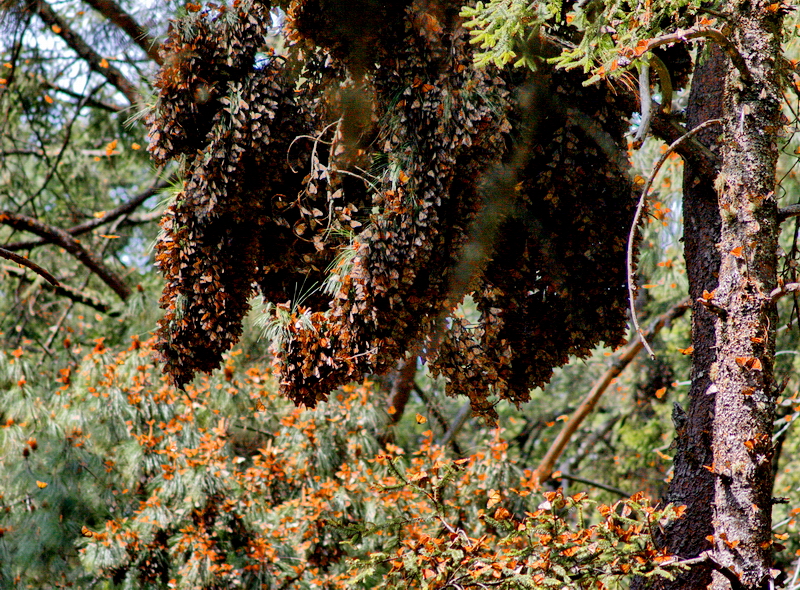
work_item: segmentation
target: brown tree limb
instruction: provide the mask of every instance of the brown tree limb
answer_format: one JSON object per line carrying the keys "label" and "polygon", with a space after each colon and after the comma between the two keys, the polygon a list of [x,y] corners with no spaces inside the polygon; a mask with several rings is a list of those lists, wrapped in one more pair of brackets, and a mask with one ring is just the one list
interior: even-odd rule
{"label": "brown tree limb", "polygon": [[0,211],[0,223],[21,231],[28,231],[62,247],[101,279],[123,300],[127,299],[131,294],[131,290],[122,279],[104,265],[102,261],[89,252],[82,246],[67,232],[59,228],[51,226],[33,218],[7,211]]}
{"label": "brown tree limb", "polygon": [[[92,294],[87,293],[61,283],[55,286],[48,283],[43,283],[42,288],[81,304],[85,305],[103,313],[108,313],[113,309],[110,303],[106,302]],[[26,272],[21,269],[4,265],[0,265],[0,271],[21,281],[31,284],[34,280]]]}
{"label": "brown tree limb", "polygon": [[472,414],[472,410],[470,402],[466,402],[459,410],[449,427],[438,443],[441,446],[445,446],[451,442]]}
{"label": "brown tree limb", "polygon": [[[598,380],[565,425],[541,461],[535,472],[538,481],[543,482],[550,478],[554,470],[555,463],[561,455],[575,432],[585,419],[592,411],[614,378],[618,376],[638,354],[644,346],[642,338],[637,335],[635,340],[625,347],[619,356]],[[682,315],[691,305],[688,300],[684,300],[655,319],[645,336],[652,339],[665,325]]]}
{"label": "brown tree limb", "polygon": [[117,3],[112,0],[86,0],[86,3],[96,10],[107,19],[126,33],[148,56],[151,59],[159,65],[162,65],[162,60],[159,55],[157,42],[136,22],[134,18],[123,10]]}
{"label": "brown tree limb", "polygon": [[720,563],[715,557],[712,551],[706,551],[697,557],[673,562],[665,562],[662,566],[679,567],[687,567],[695,565],[706,565],[724,576],[729,582],[731,586],[731,590],[745,590],[745,587],[740,580],[736,572]]}
{"label": "brown tree limb", "polygon": [[3,248],[0,248],[0,257],[10,260],[28,268],[44,278],[50,283],[55,286],[59,286],[59,281],[47,271],[23,256],[18,255]]}
{"label": "brown tree limb", "polygon": [[[166,180],[161,180],[117,207],[104,213],[101,217],[88,220],[63,231],[72,236],[82,235],[98,227],[111,222],[122,216],[132,212],[149,198],[168,186],[174,180],[174,176]],[[9,251],[25,250],[53,242],[50,238],[43,239],[17,242],[7,244],[3,247]]]}
{"label": "brown tree limb", "polygon": [[711,28],[679,31],[675,33],[665,35],[649,40],[647,47],[647,51],[651,50],[664,45],[668,45],[680,42],[687,42],[692,40],[705,38],[709,39],[718,45],[729,58],[734,66],[739,71],[742,81],[748,84],[752,81],[752,75],[743,57],[739,52],[733,42],[721,31]]}
{"label": "brown tree limb", "polygon": [[767,299],[771,303],[775,302],[782,297],[790,293],[800,291],[800,283],[789,283],[785,284],[781,284],[772,291]]}
{"label": "brown tree limb", "polygon": [[34,12],[74,51],[88,64],[91,70],[101,75],[127,98],[131,105],[137,104],[141,98],[137,88],[116,67],[110,64],[87,44],[85,40],[72,29],[63,17],[57,14],[45,0],[32,0],[29,5]]}
{"label": "brown tree limb", "polygon": [[800,204],[795,204],[784,207],[778,209],[778,218],[780,222],[786,221],[788,219],[800,215]]}

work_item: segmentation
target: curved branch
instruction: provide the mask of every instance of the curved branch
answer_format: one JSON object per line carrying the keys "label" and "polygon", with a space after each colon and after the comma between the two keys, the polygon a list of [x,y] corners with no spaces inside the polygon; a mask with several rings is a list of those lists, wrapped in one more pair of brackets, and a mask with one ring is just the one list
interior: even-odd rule
{"label": "curved branch", "polygon": [[57,14],[45,0],[32,0],[29,6],[40,18],[64,40],[66,44],[78,54],[89,66],[91,70],[101,75],[127,98],[132,105],[137,104],[141,98],[137,89],[116,67],[110,64],[89,46],[84,39],[77,34],[61,16]]}
{"label": "curved branch", "polygon": [[122,30],[154,61],[159,65],[162,65],[162,60],[159,55],[157,42],[140,25],[113,0],[85,0],[89,5]]}
{"label": "curved branch", "polygon": [[79,100],[79,103],[89,107],[97,108],[105,110],[109,112],[117,113],[125,110],[126,108],[100,101],[63,87],[57,85],[50,82],[45,81],[44,86],[65,95]]}
{"label": "curved branch", "polygon": [[130,295],[131,291],[124,281],[108,268],[97,258],[80,245],[70,234],[59,228],[48,225],[30,217],[6,211],[0,211],[0,223],[7,225],[15,229],[32,233],[60,246],[82,263],[102,280],[123,300],[127,299]]}
{"label": "curved branch", "polygon": [[752,82],[752,76],[742,56],[737,50],[733,43],[719,30],[711,28],[706,29],[690,30],[681,31],[671,34],[665,35],[652,39],[648,42],[646,50],[649,51],[659,46],[671,44],[679,42],[685,42],[701,38],[706,38],[716,43],[723,50],[740,73],[743,82],[748,84]]}
{"label": "curved branch", "polygon": [[654,167],[652,172],[642,191],[633,220],[628,238],[627,253],[627,272],[630,312],[633,325],[649,355],[654,359],[655,355],[647,343],[645,336],[639,324],[635,308],[635,280],[633,262],[633,256],[635,239],[647,195],[659,171],[667,159],[676,149],[679,145],[705,128],[713,124],[721,123],[721,119],[711,119],[697,126],[673,142],[661,156]]}
{"label": "curved branch", "polygon": [[768,303],[773,303],[782,297],[790,293],[800,291],[800,283],[788,283],[786,284],[782,284],[775,288],[770,294],[767,299]]}
{"label": "curved branch", "polygon": [[[120,217],[132,212],[149,198],[153,196],[163,189],[167,187],[174,181],[175,175],[168,179],[160,181],[144,191],[136,195],[128,201],[109,211],[100,217],[89,220],[62,231],[64,231],[72,236],[84,234],[100,226],[115,220]],[[25,250],[50,243],[53,241],[47,238],[43,239],[17,242],[7,244],[3,247],[9,251]]]}
{"label": "curved branch", "polygon": [[9,251],[3,248],[0,248],[0,257],[7,259],[30,269],[44,278],[50,283],[56,287],[60,285],[59,281],[48,272],[38,265],[26,258]]}

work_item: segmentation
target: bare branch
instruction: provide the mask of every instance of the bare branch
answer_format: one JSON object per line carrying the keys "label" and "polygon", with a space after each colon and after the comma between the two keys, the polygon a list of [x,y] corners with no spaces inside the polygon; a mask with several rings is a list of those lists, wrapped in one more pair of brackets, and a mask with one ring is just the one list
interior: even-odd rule
{"label": "bare branch", "polygon": [[[595,384],[563,428],[544,456],[536,470],[536,475],[541,483],[546,480],[552,475],[555,464],[573,435],[583,421],[592,411],[614,378],[618,376],[636,356],[643,347],[644,339],[637,335],[636,339],[625,348],[620,355]],[[683,314],[691,305],[689,300],[684,300],[657,318],[653,323],[647,333],[647,337],[652,338],[667,324]]]}
{"label": "bare branch", "polygon": [[0,248],[0,257],[13,261],[32,270],[44,278],[50,283],[55,286],[59,286],[59,281],[48,272],[38,265],[26,258],[9,251],[3,248]]}
{"label": "bare branch", "polygon": [[730,583],[732,590],[745,590],[745,588],[736,572],[730,568],[723,565],[717,560],[712,551],[705,551],[697,557],[673,562],[666,562],[660,565],[674,567],[688,567],[694,565],[706,565],[724,576]]}
{"label": "bare branch", "polygon": [[557,477],[563,479],[587,485],[610,492],[625,498],[630,497],[629,493],[619,488],[589,479],[562,473]]}
{"label": "bare branch", "polygon": [[779,222],[783,222],[792,217],[800,215],[800,204],[794,204],[783,208],[779,208],[778,213],[778,218]]}
{"label": "bare branch", "polygon": [[441,446],[445,446],[451,442],[472,414],[471,402],[466,402],[459,410],[449,428],[438,443]]}
{"label": "bare branch", "polygon": [[410,356],[402,361],[396,372],[393,381],[388,402],[389,408],[394,408],[394,412],[391,416],[391,421],[396,424],[402,417],[411,392],[414,387],[414,380],[417,368],[417,347],[414,347]]}
{"label": "bare branch", "polygon": [[60,93],[79,100],[83,105],[95,108],[99,108],[111,112],[120,112],[125,110],[124,108],[116,105],[106,103],[81,94],[72,90],[65,88],[49,82],[44,82],[46,87]]}
{"label": "bare branch", "polygon": [[[85,305],[103,313],[109,313],[112,308],[111,304],[104,301],[92,294],[86,293],[74,288],[61,283],[56,286],[46,283],[42,283],[42,288],[81,304]],[[0,265],[0,271],[21,281],[31,284],[34,280],[26,273],[22,269],[11,267],[4,265]]]}
{"label": "bare branch", "polygon": [[162,66],[162,61],[159,55],[157,43],[140,25],[113,0],[86,0],[86,2],[115,25],[121,29],[154,61],[158,64]]}
{"label": "bare branch", "polygon": [[[130,213],[147,200],[169,185],[174,180],[174,176],[166,180],[159,181],[149,188],[98,218],[94,218],[76,225],[63,231],[73,236],[82,235],[98,227],[113,221],[122,216]],[[7,250],[12,251],[25,250],[53,242],[46,238],[44,239],[10,243],[3,246]],[[160,217],[160,213],[154,216],[154,218]]]}
{"label": "bare branch", "polygon": [[89,65],[90,69],[101,75],[124,95],[132,105],[137,104],[141,98],[137,89],[116,67],[110,64],[89,46],[84,39],[77,34],[61,16],[57,14],[45,0],[32,0],[30,6],[43,21],[49,26]]}
{"label": "bare branch", "polygon": [[721,123],[721,119],[711,119],[697,126],[671,143],[656,163],[651,174],[642,191],[631,227],[628,239],[627,254],[627,271],[630,312],[634,327],[651,358],[655,358],[653,351],[649,346],[639,324],[635,307],[635,279],[633,267],[633,254],[636,234],[641,218],[646,197],[658,173],[666,160],[676,149],[682,143],[703,129],[713,124]]}
{"label": "bare branch", "polygon": [[28,231],[60,246],[77,259],[94,273],[102,280],[123,300],[127,299],[130,295],[131,291],[124,281],[108,268],[97,258],[80,245],[70,234],[59,228],[51,226],[33,218],[8,211],[0,211],[0,223],[22,231]]}
{"label": "bare branch", "polygon": [[[708,175],[716,176],[720,167],[720,160],[709,148],[695,138],[691,136],[679,146],[676,150],[683,158],[691,160],[694,165]],[[676,121],[676,116],[656,112],[651,120],[651,133],[668,143],[674,142],[689,131]]]}
{"label": "bare branch", "polygon": [[783,284],[775,288],[770,294],[768,298],[768,303],[773,303],[782,297],[792,292],[800,291],[800,283],[789,283],[787,284]]}
{"label": "bare branch", "polygon": [[748,84],[752,82],[752,76],[743,58],[734,45],[723,32],[712,28],[704,28],[702,29],[679,31],[675,33],[657,37],[649,41],[646,50],[649,51],[660,46],[681,42],[687,42],[695,39],[706,38],[711,40],[717,44],[723,50],[740,73],[743,82]]}

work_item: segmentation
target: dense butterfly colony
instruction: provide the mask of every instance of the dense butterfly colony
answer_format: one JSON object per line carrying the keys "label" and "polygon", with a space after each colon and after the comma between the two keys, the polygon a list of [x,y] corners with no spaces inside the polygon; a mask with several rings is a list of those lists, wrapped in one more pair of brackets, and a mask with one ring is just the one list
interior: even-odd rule
{"label": "dense butterfly colony", "polygon": [[[255,0],[239,0],[227,8],[210,5],[172,23],[164,48],[165,63],[156,80],[160,100],[150,118],[150,151],[157,164],[180,159],[184,185],[164,217],[156,261],[166,279],[158,351],[175,384],[184,385],[199,371],[211,372],[240,335],[249,299],[259,293],[270,303],[282,336],[275,350],[283,392],[298,404],[313,406],[342,384],[391,369],[407,354],[421,355],[446,382],[448,395],[468,394],[475,412],[492,419],[496,398],[521,403],[572,355],[586,356],[597,343],[620,344],[626,328],[625,246],[634,208],[633,190],[623,160],[626,119],[610,86],[583,87],[581,74],[555,71],[544,65],[535,73],[473,68],[469,35],[458,18],[459,4],[445,0],[404,2],[300,0],[284,3],[288,55],[272,56],[263,44],[271,23],[270,6]],[[474,324],[453,313],[466,294],[472,296],[481,315]]]}

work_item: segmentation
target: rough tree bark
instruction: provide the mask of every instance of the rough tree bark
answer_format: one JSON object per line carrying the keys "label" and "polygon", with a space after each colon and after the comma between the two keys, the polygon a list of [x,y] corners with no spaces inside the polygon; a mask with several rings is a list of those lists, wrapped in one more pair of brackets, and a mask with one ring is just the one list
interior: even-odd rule
{"label": "rough tree bark", "polygon": [[[713,292],[717,286],[721,255],[715,246],[719,242],[721,224],[714,185],[715,175],[685,156],[683,189],[684,229],[684,248],[692,309],[692,382],[689,393],[689,407],[685,413],[677,406],[674,413],[676,432],[676,452],[674,460],[674,473],[665,501],[688,507],[684,518],[673,522],[666,532],[664,542],[670,552],[684,558],[696,557],[711,547],[706,537],[712,534],[712,505],[714,493],[713,475],[703,467],[711,464],[711,438],[714,396],[709,394],[711,368],[716,359],[714,315],[700,303],[704,291]],[[720,49],[712,45],[707,48],[709,55],[697,65],[692,83],[687,114],[687,127],[691,128],[722,115],[723,87],[727,61]],[[703,564],[677,576],[675,580],[656,580],[656,587],[662,589],[702,590],[711,582],[711,570]],[[715,141],[721,132],[718,125],[699,132],[698,140],[717,152]]]}
{"label": "rough tree bark", "polygon": [[774,300],[770,296],[777,283],[778,210],[774,191],[781,98],[777,67],[780,54],[781,13],[776,4],[757,2],[729,2],[731,40],[745,63],[749,76],[731,66],[718,50],[697,67],[690,100],[689,127],[721,115],[724,127],[706,134],[705,143],[719,135],[716,150],[722,155],[722,169],[715,181],[687,162],[684,189],[685,225],[685,252],[692,299],[696,300],[693,311],[693,366],[689,413],[676,409],[677,445],[675,476],[668,493],[668,501],[687,505],[687,515],[665,532],[666,547],[685,558],[708,556],[676,581],[658,581],[659,588],[699,589],[704,588],[762,589],[770,586],[772,557],[771,534],[771,438],[777,392],[773,376],[774,339],[777,320]]}
{"label": "rough tree bark", "polygon": [[[729,67],[726,78],[723,109],[724,131],[722,148],[723,166],[716,183],[721,224],[719,285],[707,304],[714,315],[717,361],[711,366],[709,391],[714,394],[715,402],[712,436],[714,489],[713,540],[716,561],[735,574],[744,589],[769,588],[772,555],[771,534],[771,468],[773,423],[777,390],[773,376],[774,343],[777,318],[775,303],[770,296],[777,283],[777,253],[779,226],[776,194],[777,132],[780,126],[782,96],[779,83],[780,37],[782,16],[776,5],[762,0],[754,2],[730,2],[728,8],[733,17],[732,39],[750,71],[751,81],[744,81],[741,72]],[[734,584],[715,571],[714,588],[726,588]]]}

